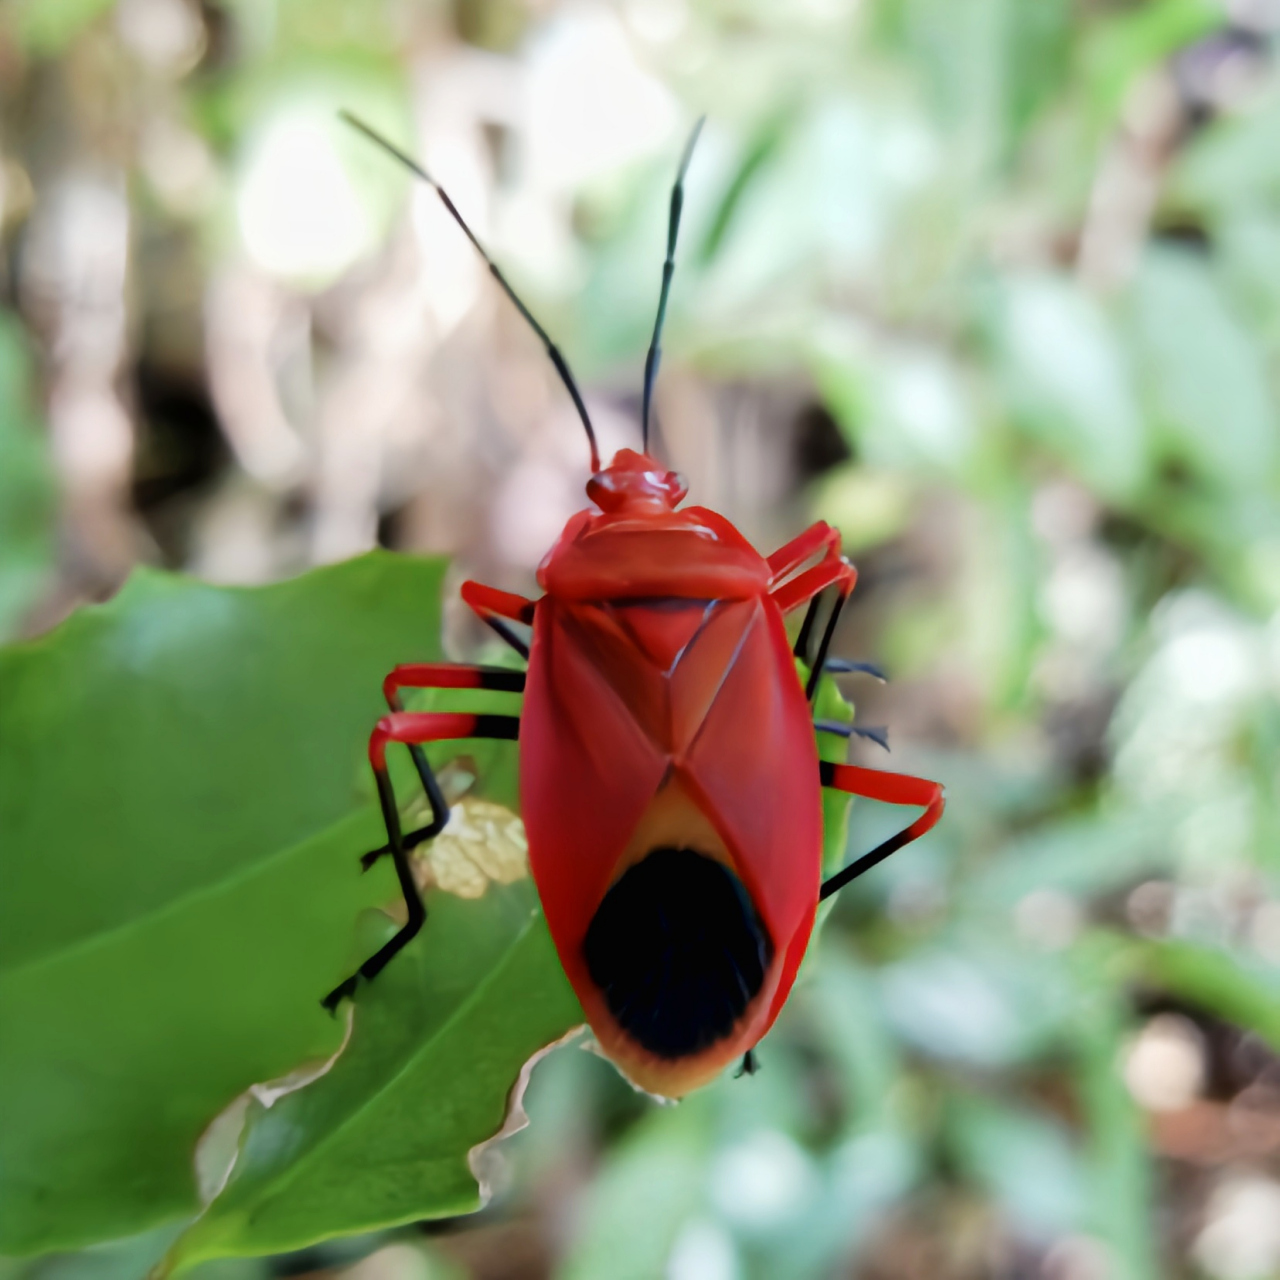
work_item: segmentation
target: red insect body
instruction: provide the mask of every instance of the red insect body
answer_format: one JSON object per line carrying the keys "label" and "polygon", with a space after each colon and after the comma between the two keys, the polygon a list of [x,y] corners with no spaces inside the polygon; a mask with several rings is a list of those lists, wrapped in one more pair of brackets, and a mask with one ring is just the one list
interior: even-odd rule
{"label": "red insect body", "polygon": [[[521,803],[532,873],[559,958],[603,1051],[640,1087],[669,1097],[688,1092],[752,1049],[769,1028],[790,992],[810,937],[819,901],[933,826],[943,811],[942,787],[919,778],[819,762],[811,703],[838,611],[857,579],[833,529],[817,523],[767,560],[725,519],[704,507],[677,509],[687,487],[646,453],[624,449],[602,470],[586,408],[563,358],[476,240],[447,196],[417,164],[358,122],[354,123],[435,187],[447,207],[543,342],[584,423],[594,466],[586,491],[598,510],[576,513],[540,566],[538,601],[467,581],[461,595],[477,614],[523,653],[525,646],[504,620],[532,625],[527,672],[434,664],[399,666],[383,685],[392,713],[380,720],[368,744],[389,841],[362,861],[391,854],[409,910],[408,924],[324,1000],[330,1009],[388,963],[427,918],[407,858],[409,849],[443,830],[448,809],[420,743],[472,737],[519,738]],[[822,883],[823,786],[926,810],[914,823]],[[397,691],[405,687],[501,689],[525,694],[520,716],[403,712]],[[384,755],[391,742],[409,743],[433,813],[428,826],[403,835]],[[833,586],[837,594],[807,687],[799,680],[783,617]],[[687,170],[696,128],[673,190],[662,294],[646,367],[645,431]],[[797,645],[806,655],[812,610]]]}
{"label": "red insect body", "polygon": [[[575,516],[538,571],[545,595],[537,602],[520,734],[520,793],[533,874],[560,959],[603,1048],[635,1082],[655,1093],[676,1096],[703,1082],[755,1044],[771,1024],[790,989],[812,928],[821,877],[822,823],[818,759],[810,709],[799,681],[779,608],[771,596],[771,568],[724,518],[704,508],[671,509],[681,494],[653,460],[625,449],[589,490],[607,509]],[[743,883],[773,942],[766,979],[730,1035],[696,1055],[672,1061],[647,1052],[619,1027],[583,962],[583,938],[607,890],[623,872],[657,846],[691,847],[727,865]]]}

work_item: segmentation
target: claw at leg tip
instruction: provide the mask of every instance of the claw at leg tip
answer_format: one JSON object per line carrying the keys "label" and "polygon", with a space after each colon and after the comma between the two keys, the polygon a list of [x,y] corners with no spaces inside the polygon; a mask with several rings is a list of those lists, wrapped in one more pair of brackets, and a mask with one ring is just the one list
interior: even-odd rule
{"label": "claw at leg tip", "polygon": [[338,1006],[344,998],[349,998],[353,996],[357,985],[355,977],[344,982],[326,995],[321,1001],[322,1006],[329,1012],[331,1016],[336,1016]]}

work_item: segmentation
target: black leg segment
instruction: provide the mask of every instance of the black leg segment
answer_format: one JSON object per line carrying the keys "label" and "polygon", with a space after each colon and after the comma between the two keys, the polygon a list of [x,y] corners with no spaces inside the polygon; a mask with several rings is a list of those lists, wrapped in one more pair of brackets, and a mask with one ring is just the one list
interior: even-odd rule
{"label": "black leg segment", "polygon": [[[321,1003],[332,1012],[343,998],[353,995],[360,979],[373,979],[419,931],[426,918],[426,909],[414,878],[408,855],[412,847],[439,834],[448,822],[449,809],[422,745],[414,741],[408,744],[432,811],[431,821],[425,826],[406,835],[402,833],[396,798],[389,774],[385,767],[375,767],[374,772],[380,806],[388,838],[387,844],[364,855],[361,859],[362,868],[366,870],[382,856],[389,854],[392,858],[408,914],[407,923],[354,973],[325,996]],[[474,716],[467,737],[513,740],[518,739],[519,717],[481,714]]]}
{"label": "black leg segment", "polygon": [[821,599],[821,593],[813,597],[806,610],[804,618],[793,649],[793,656],[808,664],[812,633]]}
{"label": "black leg segment", "polygon": [[371,979],[418,933],[426,918],[426,910],[412,873],[402,838],[394,792],[387,770],[375,770],[380,805],[388,834],[390,851],[408,912],[407,923],[353,974],[324,997],[322,1005],[332,1013],[343,998],[353,995],[360,978]]}
{"label": "black leg segment", "polygon": [[820,677],[824,669],[833,635],[848,596],[844,589],[838,591],[822,634],[814,661],[811,665],[809,678],[806,687],[806,698],[811,702],[815,697]]}
{"label": "black leg segment", "polygon": [[530,650],[526,642],[513,631],[506,621],[492,616],[485,616],[482,620],[508,645],[527,661],[530,656]]}

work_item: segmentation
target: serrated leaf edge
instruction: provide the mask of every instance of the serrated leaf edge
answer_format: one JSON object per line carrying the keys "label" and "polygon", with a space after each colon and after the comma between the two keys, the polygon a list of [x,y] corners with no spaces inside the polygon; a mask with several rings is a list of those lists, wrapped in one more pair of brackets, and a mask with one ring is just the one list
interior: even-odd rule
{"label": "serrated leaf edge", "polygon": [[[350,1041],[354,1024],[353,1007],[348,1005],[344,1012],[345,1029],[342,1040],[332,1054],[322,1060],[305,1063],[270,1081],[254,1083],[237,1096],[212,1119],[198,1140],[193,1155],[194,1176],[203,1209],[215,1200],[229,1181],[239,1157],[250,1104],[255,1100],[266,1110],[282,1098],[313,1083],[328,1073],[336,1063]],[[210,1147],[228,1125],[236,1125],[234,1148],[222,1169],[206,1168]]]}
{"label": "serrated leaf edge", "polygon": [[501,1154],[496,1147],[505,1140],[529,1126],[530,1118],[522,1103],[533,1072],[539,1063],[557,1049],[571,1043],[586,1031],[586,1024],[582,1023],[570,1028],[566,1033],[536,1051],[523,1064],[508,1096],[507,1108],[502,1125],[492,1136],[475,1145],[468,1151],[467,1161],[470,1172],[478,1184],[482,1209],[492,1200],[494,1185],[500,1172]]}
{"label": "serrated leaf edge", "polygon": [[[498,975],[511,961],[511,954],[528,936],[541,912],[534,907],[522,928],[514,935],[501,960],[490,969],[466,998],[457,1005],[426,1043],[410,1054],[376,1092],[364,1100],[339,1123],[330,1129],[311,1151],[318,1151],[359,1117],[375,1098],[391,1087],[458,1022],[472,1009]],[[217,1204],[217,1198],[211,1200],[175,1241],[166,1256],[149,1275],[148,1280],[163,1280],[201,1262],[228,1255],[217,1252],[198,1254],[194,1257],[183,1257],[182,1243],[200,1224]],[[283,1188],[290,1182],[298,1166],[296,1162],[283,1172],[275,1185]],[[557,1041],[533,1054],[535,1060],[556,1046]],[[530,1075],[533,1067],[526,1062],[517,1075],[516,1087],[528,1067]],[[386,1227],[402,1225],[402,1222],[387,1222]],[[571,1034],[575,1034],[582,1028],[575,1024]],[[474,1147],[468,1150],[468,1166],[470,1172],[470,1154]],[[476,1145],[483,1148],[492,1138]],[[354,1032],[355,1015],[353,1009],[352,1026]]]}

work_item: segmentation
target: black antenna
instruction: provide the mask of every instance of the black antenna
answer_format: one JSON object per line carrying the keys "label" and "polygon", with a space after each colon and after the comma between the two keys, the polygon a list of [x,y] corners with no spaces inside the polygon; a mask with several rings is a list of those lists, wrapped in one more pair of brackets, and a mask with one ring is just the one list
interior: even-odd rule
{"label": "black antenna", "polygon": [[706,117],[702,116],[696,122],[685,147],[671,195],[666,258],[663,267],[662,284],[654,329],[645,364],[642,410],[643,451],[648,453],[650,410],[653,387],[658,369],[661,352],[660,341],[675,264],[675,252],[684,197],[684,180],[691,161],[693,151]]}
{"label": "black antenna", "polygon": [[464,219],[443,187],[416,161],[349,111],[341,110],[341,118],[382,148],[435,190],[445,207],[488,266],[489,271],[525,320],[543,342],[546,352],[569,393],[587,434],[590,447],[592,474],[601,470],[596,438],[583,398],[563,355],[508,282],[501,270],[485,250]]}

